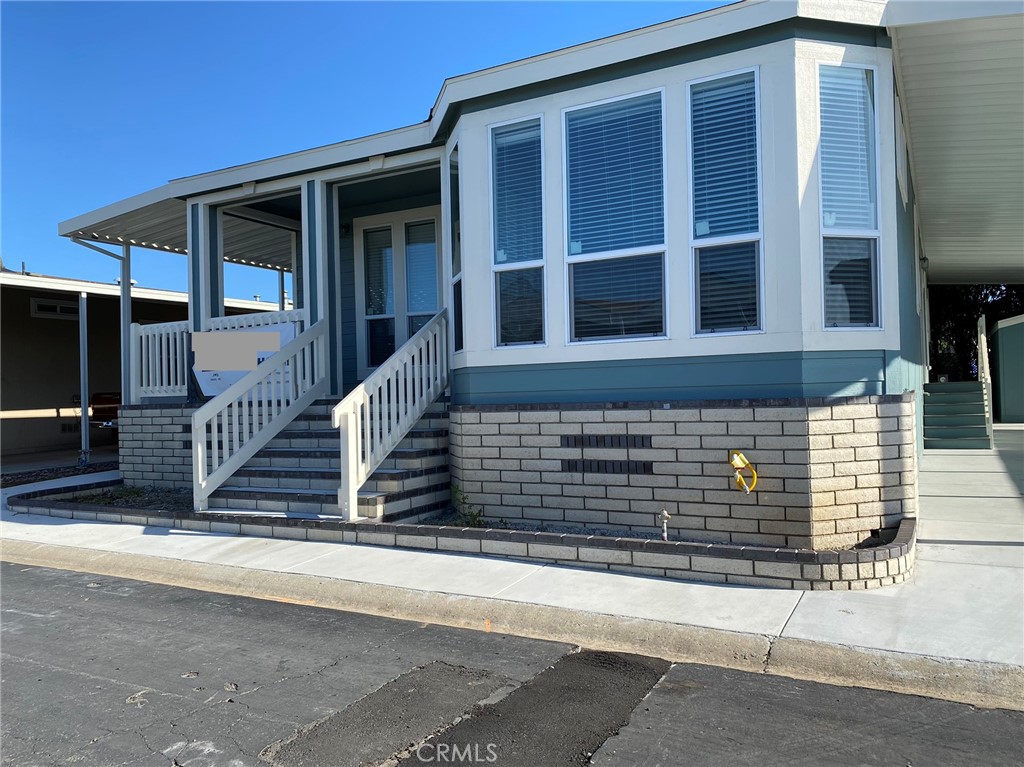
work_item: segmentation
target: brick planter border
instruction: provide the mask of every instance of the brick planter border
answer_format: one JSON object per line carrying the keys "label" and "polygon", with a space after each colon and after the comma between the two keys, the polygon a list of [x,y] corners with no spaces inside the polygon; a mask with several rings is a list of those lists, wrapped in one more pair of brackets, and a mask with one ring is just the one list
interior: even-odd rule
{"label": "brick planter border", "polygon": [[413,524],[397,524],[277,517],[244,514],[216,514],[133,509],[60,500],[72,495],[122,484],[119,480],[82,485],[69,492],[38,491],[9,497],[11,510],[63,518],[143,525],[196,531],[327,542],[351,543],[470,554],[683,580],[806,590],[853,590],[875,588],[905,581],[914,569],[916,526],[914,517],[902,519],[892,541],[874,548],[850,550],[817,550],[714,543],[699,543],[497,529],[467,528]]}

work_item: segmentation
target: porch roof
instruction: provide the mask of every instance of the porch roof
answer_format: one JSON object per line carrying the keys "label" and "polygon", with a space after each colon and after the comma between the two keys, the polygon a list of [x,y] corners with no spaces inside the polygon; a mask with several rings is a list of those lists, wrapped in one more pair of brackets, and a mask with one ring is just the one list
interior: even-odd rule
{"label": "porch roof", "polygon": [[[921,239],[928,266],[929,283],[1024,283],[1024,17],[1021,3],[1005,3],[1001,10],[1015,9],[1017,14],[900,25],[890,30],[920,220]],[[963,10],[976,11],[971,2]]]}

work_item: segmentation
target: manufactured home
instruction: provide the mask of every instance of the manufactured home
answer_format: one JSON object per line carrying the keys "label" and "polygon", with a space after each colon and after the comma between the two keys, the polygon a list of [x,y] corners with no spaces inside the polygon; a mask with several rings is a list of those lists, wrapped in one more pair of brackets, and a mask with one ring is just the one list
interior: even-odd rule
{"label": "manufactured home", "polygon": [[[132,370],[131,394],[120,415],[121,464],[126,483],[192,487],[196,510],[246,509],[384,520],[420,520],[449,506],[451,485],[492,524],[524,522],[657,533],[664,522],[683,540],[823,549],[855,545],[916,515],[916,458],[927,437],[930,447],[983,445],[991,437],[984,381],[948,391],[928,379],[928,284],[1024,281],[1021,210],[1024,18],[1015,2],[748,1],[446,80],[422,124],[178,180],[60,224],[59,234],[95,245],[144,246],[181,254],[189,263],[189,322],[137,327],[123,353]],[[196,334],[285,325],[291,329],[280,350],[207,402],[187,402],[190,341]],[[233,261],[293,274],[296,306],[290,311],[227,316],[222,269]],[[982,427],[965,435],[955,415],[978,400]],[[759,476],[751,492],[747,467],[729,461],[738,450]]]}

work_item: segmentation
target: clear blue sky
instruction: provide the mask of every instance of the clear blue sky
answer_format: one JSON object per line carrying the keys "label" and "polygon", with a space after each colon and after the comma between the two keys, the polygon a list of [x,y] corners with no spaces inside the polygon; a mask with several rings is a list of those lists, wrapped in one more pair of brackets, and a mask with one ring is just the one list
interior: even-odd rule
{"label": "clear blue sky", "polygon": [[[389,2],[150,2],[88,3],[4,2],[0,6],[2,213],[2,255],[6,267],[18,270],[23,260],[31,272],[107,281],[118,277],[116,262],[56,236],[58,222],[181,177],[416,123],[426,119],[444,78],[724,5],[719,2],[411,3]],[[132,276],[143,286],[185,290],[185,257],[138,250]],[[225,279],[230,297],[275,296],[276,276],[263,270],[233,266]]]}

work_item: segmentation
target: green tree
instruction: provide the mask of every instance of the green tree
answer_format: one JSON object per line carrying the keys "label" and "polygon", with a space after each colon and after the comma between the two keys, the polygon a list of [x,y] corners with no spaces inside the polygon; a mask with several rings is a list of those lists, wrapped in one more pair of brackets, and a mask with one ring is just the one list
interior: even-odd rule
{"label": "green tree", "polygon": [[929,306],[931,330],[930,357],[931,377],[934,381],[939,374],[948,374],[950,382],[975,380],[977,376],[977,321],[984,313],[989,331],[1000,320],[1024,313],[1024,285],[935,285],[929,287]]}

